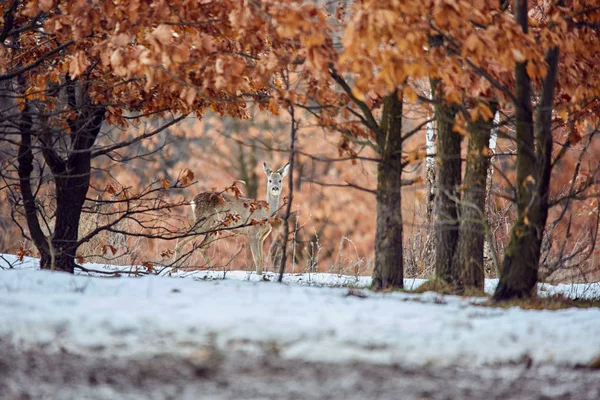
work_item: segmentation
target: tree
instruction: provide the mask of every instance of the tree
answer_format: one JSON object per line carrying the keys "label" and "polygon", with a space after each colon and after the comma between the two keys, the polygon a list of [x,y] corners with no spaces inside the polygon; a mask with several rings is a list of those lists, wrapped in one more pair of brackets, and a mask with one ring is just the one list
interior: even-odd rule
{"label": "tree", "polygon": [[[373,193],[376,197],[376,209],[375,262],[372,275],[374,289],[381,290],[403,287],[404,266],[403,247],[403,230],[401,186],[413,184],[415,180],[402,180],[403,169],[414,159],[408,159],[403,152],[403,143],[419,131],[419,127],[403,132],[403,106],[404,102],[403,83],[391,86],[377,92],[353,88],[350,84],[360,82],[363,78],[353,68],[358,60],[352,52],[353,48],[349,34],[361,35],[351,30],[347,31],[341,27],[341,17],[339,23],[330,25],[330,37],[322,41],[325,47],[322,52],[327,66],[326,74],[323,68],[323,63],[318,64],[308,71],[309,78],[307,98],[318,104],[305,106],[307,110],[317,117],[319,125],[341,133],[340,147],[340,155],[345,154],[354,160],[369,160],[377,163],[377,186],[375,190],[353,183],[342,185]],[[334,39],[343,36],[343,48],[339,52],[334,45]],[[365,149],[374,153],[376,157],[364,156],[358,153],[365,153]],[[342,15],[344,11],[338,10],[338,16]],[[319,30],[318,26],[312,34]]]}
{"label": "tree", "polygon": [[[19,190],[30,235],[41,256],[41,267],[73,272],[77,247],[90,237],[78,239],[79,221],[90,183],[91,159],[113,155],[157,133],[144,133],[131,140],[107,144],[98,142],[103,122],[122,127],[129,125],[127,112],[138,112],[142,116],[165,116],[167,112],[181,114],[167,125],[175,123],[192,111],[200,116],[207,108],[236,117],[245,117],[245,98],[259,95],[271,71],[263,66],[264,75],[259,75],[249,61],[267,44],[243,33],[256,21],[241,8],[230,4],[166,4],[162,2],[120,4],[79,2],[13,1],[1,4],[4,17],[1,74],[1,81],[15,80],[13,93],[20,110],[18,124],[2,131],[3,138],[19,137],[17,163]],[[56,204],[55,224],[48,236],[40,226],[37,193],[33,186],[38,180],[34,174],[34,161],[39,153],[43,159],[39,165],[49,167],[54,185]],[[122,195],[122,201],[129,204],[134,198],[126,187],[111,192]],[[115,229],[113,223],[105,228]]]}
{"label": "tree", "polygon": [[[513,109],[515,113],[517,152],[516,202],[520,211],[513,229],[496,298],[501,299],[527,295],[536,283],[541,241],[546,222],[551,165],[554,109],[594,109],[597,99],[597,87],[592,83],[582,87],[581,82],[590,82],[596,53],[588,49],[597,47],[597,32],[598,9],[589,1],[578,2],[570,8],[536,1],[533,13],[526,2],[516,1],[512,8],[517,18],[512,17],[506,5],[481,1],[429,1],[419,5],[409,2],[365,1],[355,6],[354,16],[346,33],[348,47],[344,55],[351,71],[360,75],[355,82],[355,90],[362,92],[388,92],[403,84],[405,98],[417,100],[410,83],[426,77],[437,82],[436,110],[438,123],[444,117],[447,124],[452,118],[440,109],[441,103],[458,108],[451,130],[473,136],[469,126],[492,120],[491,102],[498,102],[501,108]],[[451,234],[452,240],[442,242],[449,245],[437,249],[440,276],[454,281],[459,277],[471,275],[467,256],[454,257],[451,248],[457,235]],[[438,132],[438,153],[441,159],[458,155],[458,147],[446,148],[443,129]],[[451,189],[460,181],[455,167],[454,172],[445,178],[443,169],[438,172],[440,187],[447,184]],[[445,193],[463,208],[472,206],[468,190],[461,199],[453,192]],[[446,213],[438,217],[453,220],[455,206],[450,206]],[[590,112],[577,114],[579,120],[592,118]],[[530,19],[535,20],[535,28],[529,31]],[[471,148],[482,146],[474,139]],[[534,104],[538,108],[537,117],[533,117]],[[538,90],[538,95],[532,96],[531,88]],[[562,73],[558,67],[562,61],[564,69]],[[467,175],[464,181],[474,183]],[[582,70],[577,64],[588,66]],[[454,266],[453,259],[461,262]],[[462,226],[468,228],[467,220]]]}
{"label": "tree", "polygon": [[[555,98],[554,93],[556,88],[559,57],[559,43],[550,43],[550,48],[546,50],[545,61],[547,65],[547,72],[541,79],[541,92],[537,117],[534,124],[531,78],[530,73],[527,69],[527,62],[518,60],[515,69],[515,101],[517,152],[517,220],[511,234],[511,239],[505,255],[499,284],[494,295],[495,300],[502,300],[517,297],[528,297],[537,286],[540,252],[548,211],[548,203],[552,156],[552,111]],[[529,28],[528,14],[529,8],[527,0],[521,2],[515,1],[513,7],[516,22],[527,35]],[[561,0],[557,6],[565,6]],[[560,15],[560,10],[552,10]]]}

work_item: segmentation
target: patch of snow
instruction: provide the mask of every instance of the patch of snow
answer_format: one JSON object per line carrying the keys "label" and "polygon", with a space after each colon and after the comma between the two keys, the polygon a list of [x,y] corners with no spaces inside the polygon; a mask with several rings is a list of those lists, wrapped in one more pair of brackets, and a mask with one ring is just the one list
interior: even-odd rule
{"label": "patch of snow", "polygon": [[[331,362],[365,361],[379,364],[476,366],[518,362],[528,357],[536,364],[585,365],[600,356],[600,309],[569,309],[557,311],[542,311],[477,307],[477,299],[443,296],[430,292],[419,295],[400,292],[376,293],[359,289],[370,284],[370,278],[327,274],[298,274],[285,276],[286,286],[264,281],[254,274],[241,271],[178,273],[177,278],[164,276],[122,277],[99,277],[81,274],[75,275],[37,270],[38,260],[27,258],[21,263],[15,263],[15,256],[3,255],[0,263],[0,334],[22,348],[41,346],[51,351],[63,349],[76,353],[99,352],[109,355],[178,353],[191,356],[209,344],[223,351],[265,352],[275,347],[284,358]],[[600,292],[597,285],[545,286],[541,293],[561,293],[578,296],[597,296]],[[85,265],[90,268],[112,270],[125,268],[119,267]],[[486,291],[492,291],[497,282],[486,280]],[[419,285],[422,281],[407,279],[405,285]],[[355,289],[342,288],[350,284]]]}

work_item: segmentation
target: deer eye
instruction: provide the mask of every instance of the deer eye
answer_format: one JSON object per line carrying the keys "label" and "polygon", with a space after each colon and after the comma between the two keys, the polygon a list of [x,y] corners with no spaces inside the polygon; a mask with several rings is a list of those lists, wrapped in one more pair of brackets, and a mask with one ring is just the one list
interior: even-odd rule
{"label": "deer eye", "polygon": [[269,183],[272,183],[272,180],[269,180]]}

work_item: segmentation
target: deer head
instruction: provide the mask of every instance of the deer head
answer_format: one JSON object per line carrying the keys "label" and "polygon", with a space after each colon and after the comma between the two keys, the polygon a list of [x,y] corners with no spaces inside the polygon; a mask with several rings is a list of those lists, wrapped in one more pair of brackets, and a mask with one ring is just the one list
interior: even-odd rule
{"label": "deer head", "polygon": [[264,165],[264,170],[266,175],[268,179],[267,184],[267,200],[271,197],[277,197],[278,199],[281,194],[283,179],[287,174],[289,170],[289,163],[283,167],[276,171],[274,171],[270,168],[266,162],[262,165]]}

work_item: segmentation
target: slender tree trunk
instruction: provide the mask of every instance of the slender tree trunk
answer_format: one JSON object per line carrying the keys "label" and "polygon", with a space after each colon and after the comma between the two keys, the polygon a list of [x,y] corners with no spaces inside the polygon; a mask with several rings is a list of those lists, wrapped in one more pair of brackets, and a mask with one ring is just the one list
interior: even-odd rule
{"label": "slender tree trunk", "polygon": [[427,153],[426,162],[426,208],[428,227],[433,216],[435,195],[435,183],[436,179],[435,168],[435,142],[436,138],[433,120],[426,123],[426,155]]}
{"label": "slender tree trunk", "polygon": [[460,292],[467,287],[473,287],[483,291],[484,287],[484,253],[486,210],[485,204],[486,196],[486,182],[489,163],[489,157],[486,151],[490,137],[490,132],[493,126],[493,119],[488,121],[478,120],[469,124],[468,128],[470,135],[465,172],[463,183],[464,190],[462,194],[458,244],[454,262],[459,275],[456,284]]}
{"label": "slender tree trunk", "polygon": [[[436,243],[434,239],[435,232],[433,228],[436,187],[435,147],[436,137],[434,123],[433,119],[426,123],[426,152],[427,156],[426,161],[426,213],[425,226],[426,236],[424,239],[427,247],[425,250],[425,259],[435,262]],[[432,119],[433,115],[433,111],[429,117],[427,118]]]}
{"label": "slender tree trunk", "polygon": [[401,203],[401,184],[402,162],[401,158],[402,142],[402,93],[396,91],[384,98],[384,102],[381,126],[381,132],[377,138],[381,159],[378,168],[377,191],[377,213],[375,247],[375,264],[372,277],[374,289],[403,288],[403,241]]}
{"label": "slender tree trunk", "polygon": [[[495,300],[529,297],[535,291],[538,278],[538,266],[542,239],[548,212],[548,193],[550,181],[552,142],[551,121],[559,55],[559,48],[551,48],[546,55],[546,61],[548,65],[548,72],[542,83],[542,93],[534,131],[531,101],[530,99],[531,83],[525,68],[525,62],[516,65],[516,99],[517,158],[518,212],[517,220],[511,232],[509,244],[506,250],[500,280],[494,296]],[[527,0],[514,0],[515,18],[527,33]]]}
{"label": "slender tree trunk", "polygon": [[[290,131],[290,149],[289,164],[288,187],[289,193],[283,223],[282,250],[282,254],[279,267],[278,282],[282,284],[287,258],[287,252],[289,229],[289,220],[291,213],[291,209],[294,197],[294,177],[295,161],[296,157],[295,153],[295,149],[299,125],[299,121],[296,119],[295,108],[293,104],[289,102],[289,111],[291,120]],[[276,212],[274,210],[270,212]]]}
{"label": "slender tree trunk", "polygon": [[[492,190],[494,171],[494,155],[496,151],[498,132],[500,120],[500,112],[496,111],[494,119],[494,128],[492,129],[489,143],[490,157],[486,183],[486,211],[486,218],[488,222],[488,229],[490,229],[489,225],[490,217],[492,210]],[[484,245],[484,265],[496,272],[496,277],[500,276],[500,270],[495,247],[491,231],[488,231]],[[490,268],[490,262],[492,265]]]}
{"label": "slender tree trunk", "polygon": [[[533,125],[533,114],[531,98],[531,82],[526,70],[526,63],[517,63],[515,69],[516,101],[515,105],[517,152],[517,220],[511,232],[509,243],[506,249],[500,281],[495,293],[495,298],[500,299],[529,296],[537,281],[537,260],[535,254],[539,252],[539,248],[536,244],[535,235],[527,215],[531,210],[529,206],[533,192],[535,169],[535,157]],[[514,0],[515,21],[520,25],[526,34],[528,30],[527,14],[528,8],[527,0]]]}
{"label": "slender tree trunk", "polygon": [[22,112],[21,112],[19,124],[19,132],[21,140],[17,159],[20,190],[23,200],[23,204],[27,225],[29,229],[30,238],[41,254],[49,254],[49,243],[41,228],[38,218],[38,211],[34,193],[32,190],[32,181],[31,176],[34,170],[33,161],[34,159],[32,147],[33,126],[32,122],[31,107],[27,101]]}
{"label": "slender tree trunk", "polygon": [[437,179],[436,183],[437,191],[435,205],[435,212],[436,218],[434,223],[436,254],[435,268],[437,277],[449,283],[455,283],[458,274],[453,264],[454,255],[458,242],[459,235],[458,212],[458,187],[461,181],[461,144],[462,136],[452,131],[456,111],[452,108],[442,103],[440,94],[436,94],[436,83],[432,81],[432,92],[437,100],[435,107],[435,116],[437,128]]}

